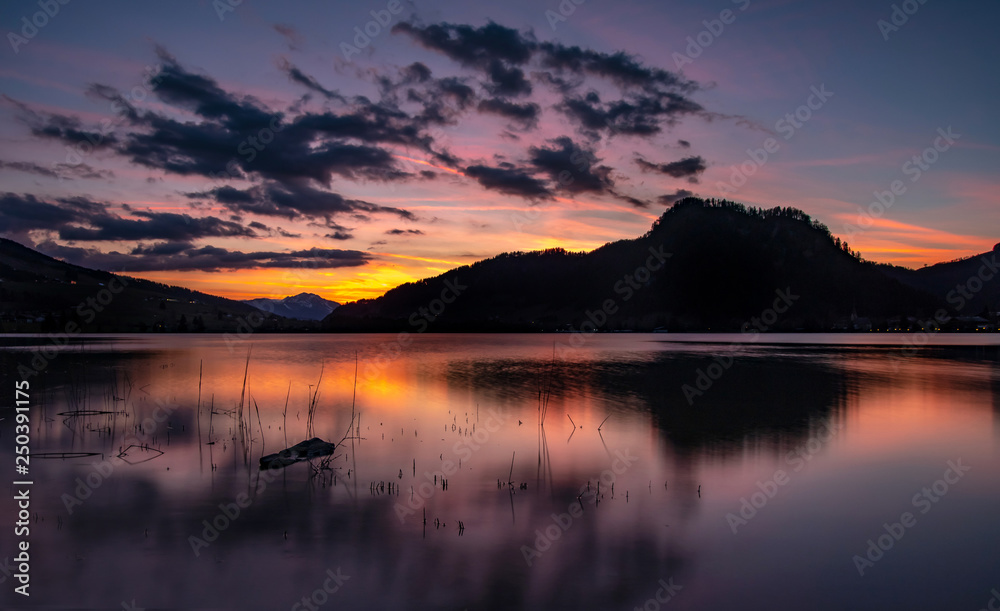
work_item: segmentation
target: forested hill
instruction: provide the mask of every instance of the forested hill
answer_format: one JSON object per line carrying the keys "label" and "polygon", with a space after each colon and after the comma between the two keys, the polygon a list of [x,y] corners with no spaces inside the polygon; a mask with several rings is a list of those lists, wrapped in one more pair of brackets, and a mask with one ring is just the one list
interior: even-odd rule
{"label": "forested hill", "polygon": [[403,285],[378,298],[344,304],[323,321],[330,330],[366,329],[395,330],[557,330],[578,329],[588,319],[602,330],[739,330],[774,306],[787,290],[789,308],[768,326],[768,330],[829,330],[862,319],[876,321],[899,317],[929,317],[941,300],[884,274],[879,266],[862,260],[824,226],[796,208],[758,209],[727,201],[686,198],[665,211],[644,236],[614,242],[587,253],[572,253],[559,249],[504,254],[449,271],[437,277]]}

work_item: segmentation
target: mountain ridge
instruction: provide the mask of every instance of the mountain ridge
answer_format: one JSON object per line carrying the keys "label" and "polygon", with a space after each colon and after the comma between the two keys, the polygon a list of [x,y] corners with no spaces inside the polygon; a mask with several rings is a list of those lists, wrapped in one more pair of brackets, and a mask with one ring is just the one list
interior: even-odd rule
{"label": "mountain ridge", "polygon": [[0,333],[58,333],[69,334],[97,332],[244,332],[250,330],[295,330],[295,326],[273,315],[262,315],[259,310],[247,304],[194,290],[100,270],[94,270],[59,260],[9,239],[0,237]]}
{"label": "mountain ridge", "polygon": [[[340,305],[307,292],[277,300],[258,299],[242,302],[60,261],[8,239],[0,238],[0,332],[56,332],[72,321],[84,332],[381,331],[569,331],[592,327],[596,331],[813,331],[924,328],[942,308],[958,321],[944,330],[994,329],[1000,302],[999,244],[992,251],[915,270],[865,261],[821,223],[794,207],[756,208],[725,200],[685,198],[666,210],[642,236],[614,241],[588,252],[570,252],[559,248],[527,252],[508,252],[391,289],[381,296]],[[99,313],[80,306],[116,278],[129,285]],[[280,316],[278,304],[303,306],[296,319]],[[959,302],[954,293],[959,286],[969,294]],[[784,293],[785,311],[775,307]],[[325,306],[332,309],[318,321]]]}
{"label": "mountain ridge", "polygon": [[[344,304],[323,321],[329,330],[478,330],[566,331],[581,329],[586,319],[604,331],[740,331],[756,316],[770,309],[779,291],[788,290],[801,297],[766,330],[800,331],[857,330],[873,325],[886,329],[895,320],[911,323],[931,319],[935,310],[946,305],[942,299],[884,273],[881,265],[865,261],[821,223],[794,207],[756,208],[725,200],[691,198],[682,199],[664,212],[643,236],[611,242],[587,253],[571,253],[561,249],[505,253],[425,279],[394,288],[381,297]],[[652,249],[670,253],[661,270],[642,271]],[[470,287],[449,304],[438,295],[448,282]],[[615,310],[597,316],[594,308]],[[428,308],[439,301],[435,312]]]}
{"label": "mountain ridge", "polygon": [[273,298],[255,298],[240,301],[263,311],[291,319],[317,321],[321,320],[342,304],[326,299],[313,293],[302,292],[298,294],[279,299]]}

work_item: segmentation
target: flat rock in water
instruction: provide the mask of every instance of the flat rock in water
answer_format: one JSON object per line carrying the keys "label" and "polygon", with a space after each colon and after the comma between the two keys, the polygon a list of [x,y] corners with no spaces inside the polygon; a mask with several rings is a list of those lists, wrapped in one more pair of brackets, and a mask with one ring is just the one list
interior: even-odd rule
{"label": "flat rock in water", "polygon": [[295,463],[305,461],[313,458],[332,455],[336,444],[324,441],[319,438],[311,438],[276,453],[265,456],[260,459],[260,468],[265,469],[273,469],[282,468]]}

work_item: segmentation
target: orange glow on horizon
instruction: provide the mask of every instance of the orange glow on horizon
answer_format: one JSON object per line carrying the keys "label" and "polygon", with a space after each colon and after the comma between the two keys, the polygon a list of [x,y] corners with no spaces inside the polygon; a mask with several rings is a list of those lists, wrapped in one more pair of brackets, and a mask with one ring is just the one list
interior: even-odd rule
{"label": "orange glow on horizon", "polygon": [[[362,266],[304,270],[268,268],[217,271],[164,271],[129,273],[134,276],[237,300],[265,297],[282,298],[306,291],[340,303],[375,298],[403,284],[437,276],[447,271],[504,252],[562,248],[572,252],[588,252],[616,239],[635,237],[642,233],[638,217],[649,221],[658,217],[650,211],[616,206],[605,202],[559,197],[555,201],[565,205],[560,209],[537,209],[542,213],[520,228],[508,223],[507,213],[526,209],[502,203],[496,207],[477,202],[459,209],[498,213],[488,239],[458,223],[434,225],[426,241],[407,242],[406,253],[388,251],[402,246],[400,242],[367,251],[371,258]],[[830,214],[832,232],[849,241],[851,248],[869,260],[914,268],[990,251],[997,240],[979,236],[962,235],[885,218],[874,218],[862,228],[854,213]],[[272,247],[293,248],[283,240],[271,238]],[[216,242],[219,246],[236,249],[240,246],[235,239],[233,244]],[[358,236],[376,240],[382,231],[376,227],[374,236]],[[424,205],[413,209],[435,209],[440,206]],[[851,227],[857,228],[853,237],[848,234]]]}
{"label": "orange glow on horizon", "polygon": [[[857,214],[841,214],[834,217],[854,227],[856,236],[848,240],[851,249],[860,252],[867,260],[913,268],[939,263],[990,251],[995,243],[993,239],[976,236],[961,235],[884,218],[868,218],[864,221],[867,226],[861,228]],[[833,233],[843,238],[849,237],[834,228]]]}

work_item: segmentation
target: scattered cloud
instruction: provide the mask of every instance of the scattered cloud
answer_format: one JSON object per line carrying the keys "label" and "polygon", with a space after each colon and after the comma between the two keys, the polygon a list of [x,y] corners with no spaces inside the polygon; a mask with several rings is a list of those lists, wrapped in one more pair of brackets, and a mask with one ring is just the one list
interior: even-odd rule
{"label": "scattered cloud", "polygon": [[658,203],[669,206],[683,199],[695,195],[691,191],[683,189],[678,189],[672,193],[662,195],[658,197]]}
{"label": "scattered cloud", "polygon": [[640,157],[636,157],[635,161],[642,171],[647,172],[658,172],[676,178],[687,178],[690,183],[698,183],[699,177],[707,168],[705,160],[700,156],[690,156],[677,161],[663,164],[652,163]]}
{"label": "scattered cloud", "polygon": [[502,164],[502,167],[491,167],[483,165],[473,165],[465,168],[464,173],[468,176],[478,181],[484,188],[505,194],[522,197],[530,200],[551,199],[552,193],[542,180],[537,179],[527,171],[514,167],[510,164]]}

